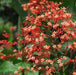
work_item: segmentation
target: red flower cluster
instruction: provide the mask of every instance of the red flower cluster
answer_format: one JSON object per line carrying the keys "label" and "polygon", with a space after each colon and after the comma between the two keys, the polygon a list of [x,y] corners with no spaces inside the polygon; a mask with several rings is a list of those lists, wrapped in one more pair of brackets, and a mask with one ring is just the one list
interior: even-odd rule
{"label": "red flower cluster", "polygon": [[[31,69],[31,70],[35,71],[40,70],[38,71],[43,71],[45,72],[41,72],[45,75],[51,75],[56,74],[56,75],[60,74],[56,71],[60,71],[66,66],[64,65],[69,66],[72,62],[74,67],[76,63],[76,55],[75,57],[76,49],[76,22],[74,22],[69,18],[71,18],[71,14],[66,11],[64,7],[63,8],[59,8],[59,5],[61,5],[61,3],[55,3],[51,1],[43,0],[31,0],[29,3],[25,4],[22,5],[24,10],[28,12],[28,15],[23,23],[24,25],[21,32],[22,39],[17,38],[17,40],[18,42],[11,43],[8,41],[4,40],[0,41],[0,44],[2,44],[2,47],[6,47],[6,49],[10,48],[11,45],[13,47],[13,51],[11,52],[15,52],[13,54],[5,55],[2,53],[0,53],[1,59],[5,60],[5,58],[5,56],[8,61],[9,57],[17,56],[16,57],[16,58],[21,57],[23,62],[32,62],[33,66]],[[14,46],[12,45],[21,45],[22,49],[20,50],[14,49]],[[74,69],[73,67],[72,73],[73,71],[73,75],[75,75]],[[8,37],[7,34],[2,34],[6,37]],[[16,71],[15,73],[17,74]],[[71,74],[70,72],[69,75]],[[9,48],[8,46],[9,44]],[[65,44],[65,48],[64,46]]]}

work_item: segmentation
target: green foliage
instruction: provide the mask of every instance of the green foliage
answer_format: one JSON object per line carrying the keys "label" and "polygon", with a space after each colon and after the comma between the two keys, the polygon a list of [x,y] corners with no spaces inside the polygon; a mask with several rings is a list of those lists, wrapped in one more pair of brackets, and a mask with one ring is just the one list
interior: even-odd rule
{"label": "green foliage", "polygon": [[[14,62],[16,60],[12,60],[15,58],[10,59],[13,61],[11,62],[7,61],[5,61],[1,64],[0,68],[0,72],[3,73],[12,73],[16,70],[17,70],[20,65],[23,69],[24,69],[28,67],[31,67],[31,64],[19,61],[20,62],[17,61],[18,62],[14,65],[12,62]],[[19,17],[19,23],[22,22],[27,14],[27,12],[23,11],[22,6],[21,8],[21,4],[24,4],[28,2],[30,0],[7,0],[7,3],[6,0],[1,0],[0,3],[4,5],[5,3],[8,4],[8,3],[12,4],[12,8],[18,13]],[[74,0],[63,0],[63,5],[62,3],[61,7],[65,6],[63,7],[67,7],[67,9],[65,9],[69,12],[72,12],[73,14],[72,13],[72,17],[75,21],[76,17],[76,1]],[[1,19],[0,17],[0,24],[2,24],[0,27],[0,32],[2,33],[4,29],[8,31],[10,26],[8,25],[7,27],[7,23],[4,27],[3,22],[4,22],[2,17]],[[28,71],[30,72],[26,72],[25,75],[39,75],[39,72],[38,71],[34,73],[35,72]],[[69,60],[71,59],[69,57],[65,57],[68,59],[66,60],[62,60],[62,63],[65,63]],[[63,43],[62,48],[66,49],[66,44],[64,44]],[[9,40],[12,42],[13,38],[14,37],[10,36]],[[59,2],[62,0],[49,0],[52,1]],[[57,56],[56,52],[55,51],[51,54],[53,54]],[[41,28],[42,30],[46,30],[45,29],[42,25]],[[29,47],[27,48],[31,47],[32,44],[31,44],[27,46]],[[52,25],[54,23],[52,19],[51,21]],[[46,32],[46,34],[50,35],[50,33]],[[56,43],[59,42],[58,38]],[[45,38],[46,41],[49,39]],[[55,64],[56,67],[59,65]],[[59,52],[62,54],[63,54],[63,52]],[[13,33],[9,31],[11,34]],[[0,50],[0,52],[2,51],[4,50]],[[42,22],[45,24],[47,23]],[[18,27],[19,28],[20,30],[20,27]],[[19,24],[17,25],[19,26]]]}
{"label": "green foliage", "polygon": [[[4,39],[4,37],[2,35],[4,31],[9,32],[7,33],[11,33],[10,28],[10,24],[12,23],[7,22],[9,23],[3,24],[1,22],[0,29],[0,39]],[[13,38],[14,37],[10,37],[10,42]]]}
{"label": "green foliage", "polygon": [[12,3],[12,0],[7,0],[8,3]]}
{"label": "green foliage", "polygon": [[0,3],[3,4],[8,3],[12,3],[12,0],[0,0]]}
{"label": "green foliage", "polygon": [[18,1],[20,0],[13,0],[12,5],[12,6],[14,9],[23,20],[27,14],[27,12],[23,11],[22,6],[21,8],[21,4],[24,3],[22,2],[27,3],[28,0],[24,1],[22,0]]}
{"label": "green foliage", "polygon": [[50,1],[59,2],[57,3],[62,2],[61,8],[62,7],[66,7],[67,9],[66,8],[67,12],[73,13],[72,14],[72,19],[75,20],[76,20],[76,0],[48,0]]}
{"label": "green foliage", "polygon": [[0,68],[0,72],[9,73],[7,72],[12,73],[16,70],[15,64],[14,66],[13,63],[8,61],[5,61],[1,64]]}
{"label": "green foliage", "polygon": [[[3,73],[3,75],[6,75],[10,73],[11,74],[15,73],[13,72],[15,71],[20,67],[24,69],[26,69],[28,66],[30,69],[31,65],[30,63],[20,62],[14,65],[12,62],[8,61],[5,61],[1,64],[0,69],[0,73]],[[34,72],[28,71],[30,72],[26,72],[25,75],[39,75],[39,72],[38,71]]]}
{"label": "green foliage", "polygon": [[39,72],[37,71],[35,72],[26,72],[25,75],[39,75]]}
{"label": "green foliage", "polygon": [[29,48],[34,44],[29,44],[28,47]]}
{"label": "green foliage", "polygon": [[[27,69],[25,68],[32,66],[28,63],[22,62],[20,62],[14,65],[12,62],[8,61],[5,61],[1,64],[0,69],[0,73],[14,73],[14,71],[16,71],[19,67],[19,66],[23,68],[23,69]],[[30,72],[28,73],[26,74],[28,75]],[[33,75],[34,73],[31,72]],[[35,73],[35,74],[36,74],[37,73]]]}
{"label": "green foliage", "polygon": [[27,69],[26,68],[31,66],[31,64],[30,63],[20,62],[16,64],[17,69],[20,65],[23,69]]}
{"label": "green foliage", "polygon": [[65,60],[64,58],[61,62],[64,64],[67,63],[68,60],[69,62],[70,58],[68,57],[67,56]]}

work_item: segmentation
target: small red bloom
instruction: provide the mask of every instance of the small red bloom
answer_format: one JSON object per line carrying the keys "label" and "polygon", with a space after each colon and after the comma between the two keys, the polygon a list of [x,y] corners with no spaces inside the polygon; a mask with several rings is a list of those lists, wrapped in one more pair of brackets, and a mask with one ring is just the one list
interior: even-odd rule
{"label": "small red bloom", "polygon": [[5,32],[6,33],[2,35],[6,38],[9,38],[10,35],[9,34]]}

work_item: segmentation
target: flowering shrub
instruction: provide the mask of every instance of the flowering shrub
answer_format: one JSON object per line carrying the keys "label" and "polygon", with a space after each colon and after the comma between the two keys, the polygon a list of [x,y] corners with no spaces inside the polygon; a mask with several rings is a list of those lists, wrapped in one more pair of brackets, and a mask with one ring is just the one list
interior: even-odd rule
{"label": "flowering shrub", "polygon": [[[22,5],[23,9],[28,12],[28,15],[23,23],[23,26],[20,31],[21,31],[21,34],[15,33],[17,34],[11,35],[6,32],[2,35],[5,37],[8,38],[11,36],[12,36],[16,38],[14,42],[10,42],[9,40],[1,40],[0,43],[2,51],[1,49],[0,54],[0,59],[3,61],[7,60],[6,63],[11,63],[7,61],[11,61],[14,62],[10,64],[15,68],[14,69],[12,73],[14,75],[30,75],[33,73],[29,74],[28,70],[29,71],[36,71],[38,72],[39,70],[39,75],[72,75],[76,75],[76,40],[76,22],[73,22],[71,19],[71,14],[66,11],[64,7],[60,7],[58,6],[62,4],[60,3],[55,3],[51,1],[43,0],[31,0],[29,3],[25,4]],[[13,28],[10,29],[14,32],[16,30]],[[11,74],[11,70],[8,70],[10,73]],[[17,47],[20,46],[20,48]]]}

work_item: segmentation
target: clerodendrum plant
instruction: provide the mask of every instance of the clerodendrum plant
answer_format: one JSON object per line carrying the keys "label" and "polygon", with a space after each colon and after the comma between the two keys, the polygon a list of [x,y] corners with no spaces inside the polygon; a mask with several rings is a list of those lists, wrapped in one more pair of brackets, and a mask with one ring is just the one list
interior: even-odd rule
{"label": "clerodendrum plant", "polygon": [[[7,62],[10,67],[10,61],[14,62],[12,63],[11,64],[14,68],[14,71],[10,70],[13,69],[8,67],[9,69],[8,71],[10,74],[8,75],[72,75],[76,75],[76,22],[73,22],[71,19],[71,14],[66,11],[64,7],[60,7],[58,6],[62,4],[60,3],[55,3],[51,1],[43,0],[31,0],[29,3],[25,4],[22,5],[23,9],[28,12],[28,15],[23,23],[23,27],[20,29],[21,33],[19,34],[12,35],[12,36],[16,36],[16,39],[14,39],[18,41],[11,42],[7,40],[2,40],[0,41],[1,49],[3,49],[0,53],[0,60],[2,60],[4,65],[5,62]],[[9,34],[5,32],[6,33],[2,35],[5,36],[7,39],[10,35]],[[5,73],[6,71],[7,73],[6,68],[7,63],[5,66],[3,66],[5,69]],[[21,46],[21,48],[16,48],[19,46]],[[37,72],[33,74],[32,72],[35,72],[36,70]],[[16,31],[13,28],[11,29],[14,31]],[[1,73],[1,68],[0,71]],[[5,61],[6,59],[7,61]]]}

